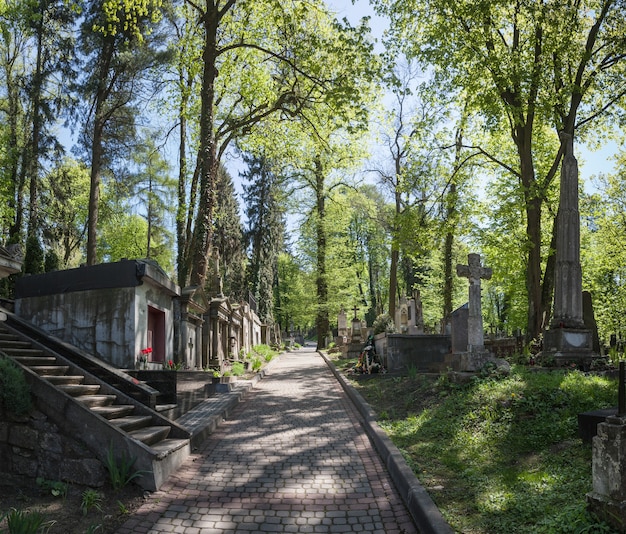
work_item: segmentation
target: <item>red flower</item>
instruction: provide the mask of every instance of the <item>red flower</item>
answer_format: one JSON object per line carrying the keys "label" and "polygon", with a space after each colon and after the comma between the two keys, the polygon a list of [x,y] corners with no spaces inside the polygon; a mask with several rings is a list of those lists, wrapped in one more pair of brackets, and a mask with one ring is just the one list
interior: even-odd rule
{"label": "red flower", "polygon": [[149,347],[141,350],[142,354],[149,354],[153,352],[153,349],[150,347]]}

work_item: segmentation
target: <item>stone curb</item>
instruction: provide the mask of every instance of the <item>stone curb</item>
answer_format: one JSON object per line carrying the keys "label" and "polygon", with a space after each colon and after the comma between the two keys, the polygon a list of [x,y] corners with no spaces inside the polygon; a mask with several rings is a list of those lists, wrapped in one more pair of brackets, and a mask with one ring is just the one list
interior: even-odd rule
{"label": "stone curb", "polygon": [[399,450],[377,423],[374,412],[358,391],[354,388],[336,368],[326,355],[318,351],[329,367],[363,418],[366,432],[372,441],[387,468],[396,487],[415,522],[421,534],[454,534],[454,531],[446,521],[430,496],[421,485]]}

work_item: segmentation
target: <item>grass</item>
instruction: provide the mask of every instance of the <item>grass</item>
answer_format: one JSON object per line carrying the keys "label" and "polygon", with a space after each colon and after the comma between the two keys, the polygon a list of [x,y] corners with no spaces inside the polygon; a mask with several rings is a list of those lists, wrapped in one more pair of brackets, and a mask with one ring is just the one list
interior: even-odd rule
{"label": "grass", "polygon": [[508,377],[476,377],[466,384],[453,383],[444,375],[419,375],[404,376],[378,375],[353,378],[352,382],[377,413],[379,422],[400,450],[453,529],[464,534],[539,533],[592,533],[613,532],[608,526],[598,521],[586,511],[585,495],[592,489],[591,466],[591,446],[584,444],[577,436],[577,413],[617,405],[617,386],[615,380],[574,371],[533,372],[523,366],[515,366]]}

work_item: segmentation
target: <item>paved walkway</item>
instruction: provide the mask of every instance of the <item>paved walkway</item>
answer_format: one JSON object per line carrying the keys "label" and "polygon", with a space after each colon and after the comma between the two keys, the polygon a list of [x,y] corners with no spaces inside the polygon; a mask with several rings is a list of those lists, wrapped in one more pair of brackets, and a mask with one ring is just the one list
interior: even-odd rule
{"label": "paved walkway", "polygon": [[189,534],[269,532],[336,533],[346,532],[415,533],[416,529],[386,470],[364,431],[356,410],[322,358],[310,347],[284,354],[270,368],[267,374],[232,412],[231,416],[218,427],[173,477],[118,530],[118,534],[143,533],[180,533]]}

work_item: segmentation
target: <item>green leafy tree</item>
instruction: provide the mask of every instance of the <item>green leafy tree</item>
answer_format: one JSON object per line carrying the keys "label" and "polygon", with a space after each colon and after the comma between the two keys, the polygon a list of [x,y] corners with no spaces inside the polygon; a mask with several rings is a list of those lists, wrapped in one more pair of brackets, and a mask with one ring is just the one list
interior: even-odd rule
{"label": "green leafy tree", "polygon": [[[624,94],[623,80],[623,35],[618,29],[624,23],[621,2],[594,0],[574,4],[554,2],[530,3],[491,1],[480,3],[465,1],[451,3],[439,0],[385,1],[376,1],[376,8],[392,17],[391,39],[411,57],[416,57],[434,69],[435,76],[444,89],[453,88],[467,95],[469,110],[482,114],[488,127],[495,131],[506,123],[518,160],[508,163],[495,152],[484,151],[485,157],[502,165],[513,179],[521,181],[527,237],[523,245],[526,252],[527,329],[530,336],[539,334],[550,291],[542,291],[542,283],[551,286],[553,273],[549,264],[542,281],[544,259],[542,245],[542,207],[561,161],[563,151],[555,132],[584,135],[592,123],[614,107]],[[540,163],[536,151],[541,142],[550,151]],[[554,129],[550,140],[544,137],[546,127]]]}
{"label": "green leafy tree", "polygon": [[45,177],[43,183],[41,202],[41,211],[44,216],[43,237],[46,249],[55,253],[60,259],[59,267],[68,268],[76,267],[84,262],[84,249],[88,214],[89,182],[89,172],[86,166],[78,161],[67,158],[49,172]]}
{"label": "green leafy tree", "polygon": [[[326,67],[339,61],[353,68],[363,69],[363,61],[351,61],[362,55],[362,34],[333,21],[323,2],[293,2],[287,4],[274,0],[214,3],[210,2],[186,2],[202,29],[202,44],[198,54],[202,59],[202,68],[200,94],[197,169],[193,174],[197,179],[196,197],[188,204],[186,229],[193,228],[179,236],[178,246],[187,253],[182,271],[186,278],[179,283],[202,284],[206,276],[208,252],[211,248],[215,203],[215,184],[220,161],[233,142],[242,139],[270,117],[289,119],[300,116],[303,108],[317,102],[334,106],[338,114],[350,107],[358,96],[353,90],[352,76],[346,70],[330,69]],[[365,117],[364,110],[359,109],[361,117],[354,115],[352,120],[361,120]]]}
{"label": "green leafy tree", "polygon": [[78,92],[86,104],[87,120],[83,125],[82,145],[86,151],[90,166],[90,183],[89,216],[87,238],[87,263],[92,266],[97,260],[97,235],[100,200],[100,186],[104,169],[111,171],[115,158],[134,136],[138,110],[135,106],[139,97],[139,89],[142,85],[140,76],[155,64],[165,60],[166,54],[160,47],[159,33],[152,31],[161,15],[159,0],[131,1],[95,0],[86,4],[79,40],[82,64],[85,74],[77,85]]}

